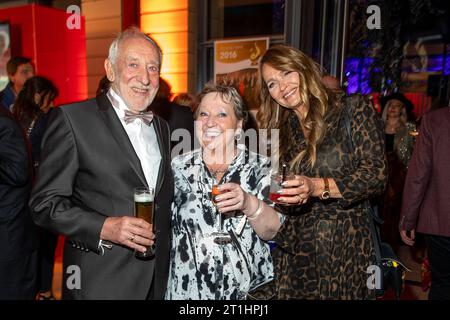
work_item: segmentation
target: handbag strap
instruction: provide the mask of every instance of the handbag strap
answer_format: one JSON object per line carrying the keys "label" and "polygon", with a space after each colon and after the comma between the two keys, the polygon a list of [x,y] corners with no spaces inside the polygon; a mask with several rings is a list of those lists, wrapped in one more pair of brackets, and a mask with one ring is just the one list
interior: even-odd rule
{"label": "handbag strap", "polygon": [[377,227],[373,218],[373,217],[375,213],[373,212],[374,210],[372,206],[370,206],[370,204],[369,200],[366,200],[365,205],[366,203],[366,211],[368,212],[371,217],[369,225],[370,225],[372,239],[374,244],[374,248],[376,259],[377,264],[381,264],[382,259],[381,252],[381,241],[379,233],[379,229]]}
{"label": "handbag strap", "polygon": [[[377,207],[372,206],[369,199],[364,200],[364,205],[371,219],[369,224],[370,226],[371,234],[374,246],[375,256],[376,254],[376,260],[378,264],[381,263],[381,242],[378,229],[376,223],[380,224],[384,221],[378,216],[378,212]],[[348,109],[349,105],[344,105],[342,108],[342,113],[341,118],[343,122],[349,139],[349,143],[351,152],[355,152],[355,148],[352,137],[350,117]]]}

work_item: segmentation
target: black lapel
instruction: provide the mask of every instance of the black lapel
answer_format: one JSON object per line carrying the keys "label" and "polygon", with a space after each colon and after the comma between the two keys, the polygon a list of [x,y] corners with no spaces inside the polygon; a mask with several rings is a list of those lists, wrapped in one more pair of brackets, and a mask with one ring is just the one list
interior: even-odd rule
{"label": "black lapel", "polygon": [[167,146],[170,145],[168,141],[165,141],[163,131],[161,127],[162,125],[161,121],[159,117],[155,115],[153,119],[153,123],[155,130],[157,138],[158,145],[161,155],[161,159],[155,191],[155,197],[158,195],[162,185],[165,173],[166,161],[171,161],[168,159],[168,155],[166,151]]}
{"label": "black lapel", "polygon": [[125,156],[129,162],[131,166],[140,179],[144,186],[148,187],[145,176],[142,169],[139,159],[130,141],[128,136],[110,102],[106,95],[98,95],[96,99],[101,114],[105,123],[110,130],[111,134],[123,152],[123,156]]}

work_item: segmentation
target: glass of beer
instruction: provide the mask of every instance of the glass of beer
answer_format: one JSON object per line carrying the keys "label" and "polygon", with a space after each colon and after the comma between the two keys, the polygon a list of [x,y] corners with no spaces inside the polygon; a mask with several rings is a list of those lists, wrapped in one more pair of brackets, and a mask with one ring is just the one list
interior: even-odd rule
{"label": "glass of beer", "polygon": [[[134,213],[135,217],[140,218],[151,224],[154,231],[154,189],[150,187],[148,188],[143,187],[139,187],[134,189]],[[135,256],[139,258],[148,258],[154,256],[155,252],[155,246],[154,244],[146,248],[148,249],[143,253],[135,250]]]}

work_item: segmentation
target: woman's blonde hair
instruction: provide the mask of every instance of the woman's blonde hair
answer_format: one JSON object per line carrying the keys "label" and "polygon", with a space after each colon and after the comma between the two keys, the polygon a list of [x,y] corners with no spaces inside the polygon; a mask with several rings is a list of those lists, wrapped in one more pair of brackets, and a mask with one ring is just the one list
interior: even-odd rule
{"label": "woman's blonde hair", "polygon": [[[262,67],[266,64],[278,70],[285,71],[293,71],[298,73],[300,79],[299,90],[301,102],[306,108],[306,115],[302,121],[308,132],[306,138],[306,148],[293,158],[290,164],[292,168],[297,168],[301,161],[306,157],[310,167],[313,167],[316,161],[317,146],[321,143],[325,134],[326,126],[324,119],[330,104],[337,106],[337,100],[332,92],[325,87],[321,80],[322,76],[322,68],[310,58],[302,52],[294,48],[284,45],[277,45],[272,47],[265,53],[260,62],[258,83],[260,88],[261,105],[257,115],[258,120],[262,128],[269,129],[280,129],[280,141],[290,141],[287,123],[288,116],[292,111],[282,107],[271,97],[267,86],[262,76]],[[280,154],[283,155],[286,151],[286,144],[280,142]]]}
{"label": "woman's blonde hair", "polygon": [[404,103],[399,100],[395,99],[390,99],[386,104],[382,113],[382,119],[384,123],[387,121],[388,113],[388,109],[390,106],[390,105],[394,100],[400,102],[402,105],[399,119],[401,120],[402,125],[406,125],[408,118],[407,111]]}

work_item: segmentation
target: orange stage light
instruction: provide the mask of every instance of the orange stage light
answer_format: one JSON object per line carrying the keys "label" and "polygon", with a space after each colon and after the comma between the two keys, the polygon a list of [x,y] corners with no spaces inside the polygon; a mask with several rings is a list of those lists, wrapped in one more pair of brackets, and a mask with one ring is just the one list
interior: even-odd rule
{"label": "orange stage light", "polygon": [[155,0],[141,0],[140,9],[140,20],[141,30],[146,33],[151,35],[159,44],[164,54],[161,73],[161,77],[167,80],[172,87],[172,92],[175,93],[187,92],[188,84],[188,50],[189,46],[188,41],[188,0],[167,0],[163,1]]}
{"label": "orange stage light", "polygon": [[188,10],[188,0],[167,0],[163,1],[159,0],[140,0],[140,7],[141,15],[144,14],[159,12],[164,12],[178,10]]}

